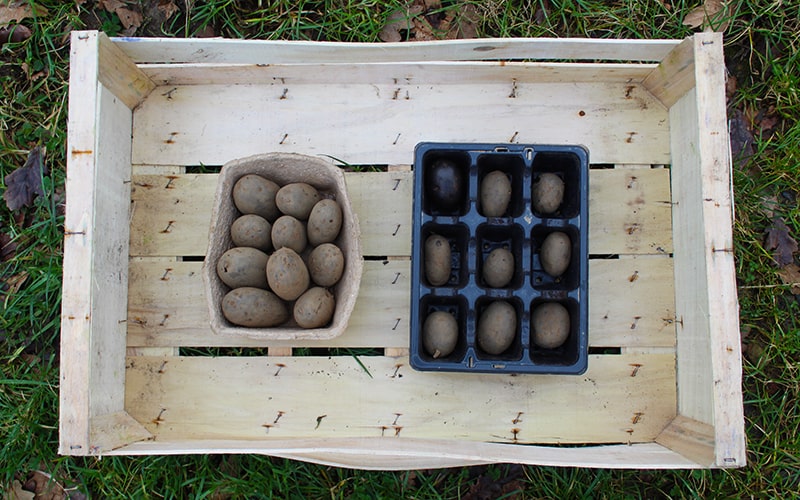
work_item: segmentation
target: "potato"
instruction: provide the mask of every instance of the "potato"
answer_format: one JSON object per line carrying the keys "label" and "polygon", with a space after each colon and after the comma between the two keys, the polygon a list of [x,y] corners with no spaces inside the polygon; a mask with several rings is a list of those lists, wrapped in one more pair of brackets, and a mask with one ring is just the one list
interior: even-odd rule
{"label": "potato", "polygon": [[290,301],[296,300],[301,295],[308,289],[310,282],[309,274],[305,264],[300,256],[293,250],[287,247],[275,251],[269,258],[266,267],[266,274],[269,285],[276,295],[285,300]]}
{"label": "potato", "polygon": [[268,285],[265,274],[268,258],[267,254],[257,249],[249,247],[234,247],[224,253],[217,262],[217,274],[224,283],[231,288],[252,287],[267,289]]}
{"label": "potato", "polygon": [[292,216],[300,220],[307,220],[315,204],[320,200],[320,196],[317,190],[312,186],[306,183],[292,183],[284,186],[280,189],[276,195],[276,204],[278,208],[283,214]]}
{"label": "potato", "polygon": [[487,285],[493,288],[501,288],[507,286],[511,281],[514,275],[515,267],[515,260],[513,255],[507,248],[495,248],[487,257],[483,264],[482,275],[484,280]]}
{"label": "potato", "polygon": [[448,356],[453,352],[456,346],[458,338],[458,325],[454,316],[445,311],[434,311],[425,319],[422,332],[422,341],[425,351],[435,359]]}
{"label": "potato", "polygon": [[449,242],[446,238],[438,235],[431,235],[426,239],[424,257],[425,272],[427,280],[431,286],[444,286],[449,280],[451,272],[451,250]]}
{"label": "potato", "polygon": [[532,204],[535,212],[545,215],[556,213],[563,200],[565,186],[563,181],[558,175],[551,173],[544,173],[539,176],[538,181],[533,185],[532,194]]}
{"label": "potato", "polygon": [[318,287],[313,287],[308,290],[299,297],[295,303],[293,311],[293,316],[298,325],[303,328],[318,328],[324,326],[330,322],[333,316],[335,308],[335,300],[333,294],[324,288]]}
{"label": "potato", "polygon": [[566,308],[561,304],[554,302],[550,302],[539,305],[535,308],[532,314],[533,343],[537,346],[546,349],[553,349],[562,345],[568,338],[570,331],[570,317]]}
{"label": "potato", "polygon": [[488,354],[495,355],[501,354],[511,346],[516,336],[517,324],[516,312],[513,306],[504,300],[499,300],[492,303],[484,310],[479,319],[477,328],[476,337],[479,347]]}
{"label": "potato", "polygon": [[344,257],[342,252],[336,245],[329,243],[323,243],[314,249],[309,256],[308,261],[308,268],[312,281],[318,285],[324,287],[330,287],[336,284],[340,279],[343,273],[344,267]]}
{"label": "potato", "polygon": [[272,226],[265,218],[255,214],[246,214],[236,219],[231,226],[231,237],[233,244],[239,247],[249,247],[256,248],[265,252],[269,252],[272,248],[272,240],[271,236]]}
{"label": "potato", "polygon": [[231,291],[222,298],[222,311],[225,318],[233,324],[248,327],[275,327],[289,320],[289,312],[284,302],[278,298],[275,294],[263,289],[250,287],[242,287]]}
{"label": "potato", "polygon": [[306,248],[307,244],[306,227],[302,222],[291,216],[285,215],[278,218],[272,226],[271,238],[274,249],[279,249],[285,247],[290,248],[299,254]]}
{"label": "potato", "polygon": [[545,272],[554,277],[561,276],[568,268],[570,264],[572,244],[569,236],[564,232],[556,231],[549,234],[543,242],[540,251],[540,258],[541,264]]}
{"label": "potato", "polygon": [[308,240],[311,245],[317,246],[323,243],[329,243],[334,241],[339,234],[342,224],[342,211],[339,205],[335,200],[327,199],[323,199],[315,204],[308,218],[307,230]]}
{"label": "potato", "polygon": [[508,175],[501,171],[495,170],[486,175],[482,181],[480,187],[480,193],[481,211],[485,217],[502,217],[506,213],[511,198],[512,188]]}
{"label": "potato", "polygon": [[247,174],[240,178],[234,185],[232,194],[234,203],[237,209],[243,214],[254,214],[259,215],[269,221],[274,221],[280,214],[275,202],[276,194],[279,190],[280,186],[274,182],[256,174]]}

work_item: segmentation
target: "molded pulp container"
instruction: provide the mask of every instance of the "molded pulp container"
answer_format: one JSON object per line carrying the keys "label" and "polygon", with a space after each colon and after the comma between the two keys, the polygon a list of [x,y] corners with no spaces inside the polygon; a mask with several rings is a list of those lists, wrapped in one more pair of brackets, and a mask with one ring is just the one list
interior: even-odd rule
{"label": "molded pulp container", "polygon": [[[586,371],[588,354],[588,150],[579,146],[492,144],[421,143],[415,148],[412,260],[410,362],[415,369],[429,371],[561,374],[580,374]],[[476,340],[477,323],[483,311],[493,302],[502,299],[515,307],[517,319],[516,334],[510,348],[498,355],[491,355],[482,350]],[[538,306],[547,302],[558,302],[567,309],[570,319],[569,337],[561,346],[550,350],[537,347],[532,340],[531,312]],[[455,316],[459,332],[455,350],[447,356],[435,358],[424,349],[421,337],[423,325],[428,315],[436,311],[446,311]],[[486,175],[497,170],[505,173],[512,182],[511,200],[505,213],[499,217],[485,217],[480,204],[480,183]],[[441,286],[433,286],[426,280],[424,248],[426,239],[433,233],[444,237],[450,242],[452,271],[448,282]],[[460,171],[463,184],[460,198],[445,206],[438,203],[431,191],[432,164],[444,159],[453,162]],[[569,266],[561,276],[554,277],[543,271],[539,251],[545,238],[556,230],[569,235],[572,251]],[[564,182],[564,198],[558,210],[549,215],[538,214],[531,204],[533,188],[541,175],[546,172],[557,174]],[[507,248],[514,256],[515,271],[510,283],[502,288],[491,288],[482,279],[482,264],[491,251],[501,247]]]}

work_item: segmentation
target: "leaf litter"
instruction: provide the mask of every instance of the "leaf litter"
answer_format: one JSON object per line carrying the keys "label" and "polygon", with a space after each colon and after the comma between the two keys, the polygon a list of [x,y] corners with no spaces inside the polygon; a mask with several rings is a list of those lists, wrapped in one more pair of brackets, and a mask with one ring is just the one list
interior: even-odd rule
{"label": "leaf litter", "polygon": [[24,207],[30,206],[37,196],[44,196],[42,181],[43,175],[47,175],[47,168],[44,161],[46,149],[44,146],[37,146],[30,151],[24,165],[7,175],[4,180],[6,186],[6,190],[4,194],[4,199],[9,210],[16,211]]}
{"label": "leaf litter", "polygon": [[474,38],[478,36],[478,25],[480,17],[476,6],[466,2],[461,4],[456,8],[450,8],[444,9],[440,0],[413,0],[403,7],[391,12],[378,36],[380,40],[386,42],[448,40],[457,39]]}
{"label": "leaf litter", "polygon": [[767,249],[773,251],[773,259],[778,267],[783,268],[793,263],[794,259],[794,255],[798,250],[798,244],[794,238],[789,234],[789,229],[781,217],[775,217],[773,220],[773,225],[767,230],[765,242]]}

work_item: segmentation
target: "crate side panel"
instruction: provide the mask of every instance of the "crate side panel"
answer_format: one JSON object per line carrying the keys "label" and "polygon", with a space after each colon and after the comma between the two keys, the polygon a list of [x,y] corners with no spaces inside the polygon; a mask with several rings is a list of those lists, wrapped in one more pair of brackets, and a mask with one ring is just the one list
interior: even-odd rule
{"label": "crate side panel", "polygon": [[87,455],[89,444],[89,395],[86,389],[89,385],[90,345],[92,330],[92,289],[91,278],[92,270],[94,199],[93,183],[87,180],[92,178],[96,160],[94,152],[97,141],[96,115],[99,104],[97,77],[98,72],[97,33],[81,37],[77,31],[71,35],[70,60],[69,108],[67,128],[67,165],[65,185],[67,199],[65,225],[60,348],[62,362],[60,367],[59,406],[59,453]]}
{"label": "crate side panel", "polygon": [[100,104],[97,119],[96,167],[93,175],[94,183],[95,211],[93,225],[95,237],[92,270],[93,301],[92,306],[93,332],[91,340],[90,367],[90,411],[92,415],[103,415],[123,410],[124,361],[126,346],[127,316],[130,189],[131,113],[126,104],[103,86],[99,85]]}
{"label": "crate side panel", "polygon": [[114,38],[114,42],[137,63],[156,63],[160,62],[181,63],[274,64],[300,62],[333,63],[347,63],[405,61],[434,61],[498,59],[566,59],[589,60],[603,59],[629,61],[661,61],[679,41],[675,40],[605,40],[537,38],[459,40],[407,43],[372,43],[281,41],[173,39],[169,38]]}
{"label": "crate side panel", "polygon": [[220,165],[233,159],[266,152],[291,152],[330,155],[352,164],[408,163],[418,142],[498,142],[582,144],[589,148],[593,163],[669,163],[667,110],[640,84],[573,83],[523,84],[510,79],[505,83],[487,84],[418,85],[405,83],[323,84],[218,85],[159,87],[137,109],[134,117],[133,162],[139,164]]}
{"label": "crate side panel", "polygon": [[469,81],[479,85],[516,80],[520,83],[588,82],[641,83],[659,65],[651,64],[554,63],[488,61],[484,62],[446,62],[424,63],[425,71],[420,71],[421,63],[317,64],[273,64],[269,65],[249,64],[168,64],[140,65],[141,70],[159,85],[210,85],[246,83],[257,84],[288,83],[292,85],[298,84],[319,83],[320,73],[324,73],[329,84],[355,84],[367,82],[390,84],[451,84]]}
{"label": "crate side panel", "polygon": [[729,137],[727,126],[725,88],[725,69],[722,34],[718,33],[704,33],[695,35],[695,62],[697,87],[698,131],[697,140],[700,157],[699,181],[702,187],[702,196],[694,201],[697,211],[702,214],[703,224],[702,238],[705,242],[704,258],[706,269],[704,293],[708,296],[707,324],[710,337],[710,362],[713,372],[713,404],[716,465],[722,467],[740,467],[746,465],[746,450],[743,409],[741,343],[733,242],[733,200]]}
{"label": "crate side panel", "polygon": [[407,358],[360,357],[360,363],[351,357],[185,358],[128,358],[126,386],[126,410],[159,439],[246,439],[261,440],[308,437],[414,437],[526,443],[650,442],[675,417],[674,354],[644,355],[592,356],[585,376],[571,377],[482,375],[474,377],[461,374],[415,372],[407,365]]}

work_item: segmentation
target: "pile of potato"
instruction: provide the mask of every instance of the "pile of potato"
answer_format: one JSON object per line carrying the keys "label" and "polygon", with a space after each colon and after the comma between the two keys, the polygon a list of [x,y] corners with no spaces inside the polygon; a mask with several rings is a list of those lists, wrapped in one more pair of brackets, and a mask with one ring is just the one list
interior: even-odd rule
{"label": "pile of potato", "polygon": [[320,328],[331,322],[335,309],[335,298],[329,289],[341,279],[345,264],[344,255],[340,248],[334,243],[342,227],[342,210],[336,200],[326,198],[312,186],[303,182],[290,183],[282,186],[260,175],[249,174],[240,178],[234,185],[232,195],[234,204],[241,214],[230,227],[230,236],[234,246],[223,254],[215,264],[218,277],[232,290],[222,298],[222,313],[228,321],[239,326],[258,328],[280,326],[292,320],[301,328]]}

